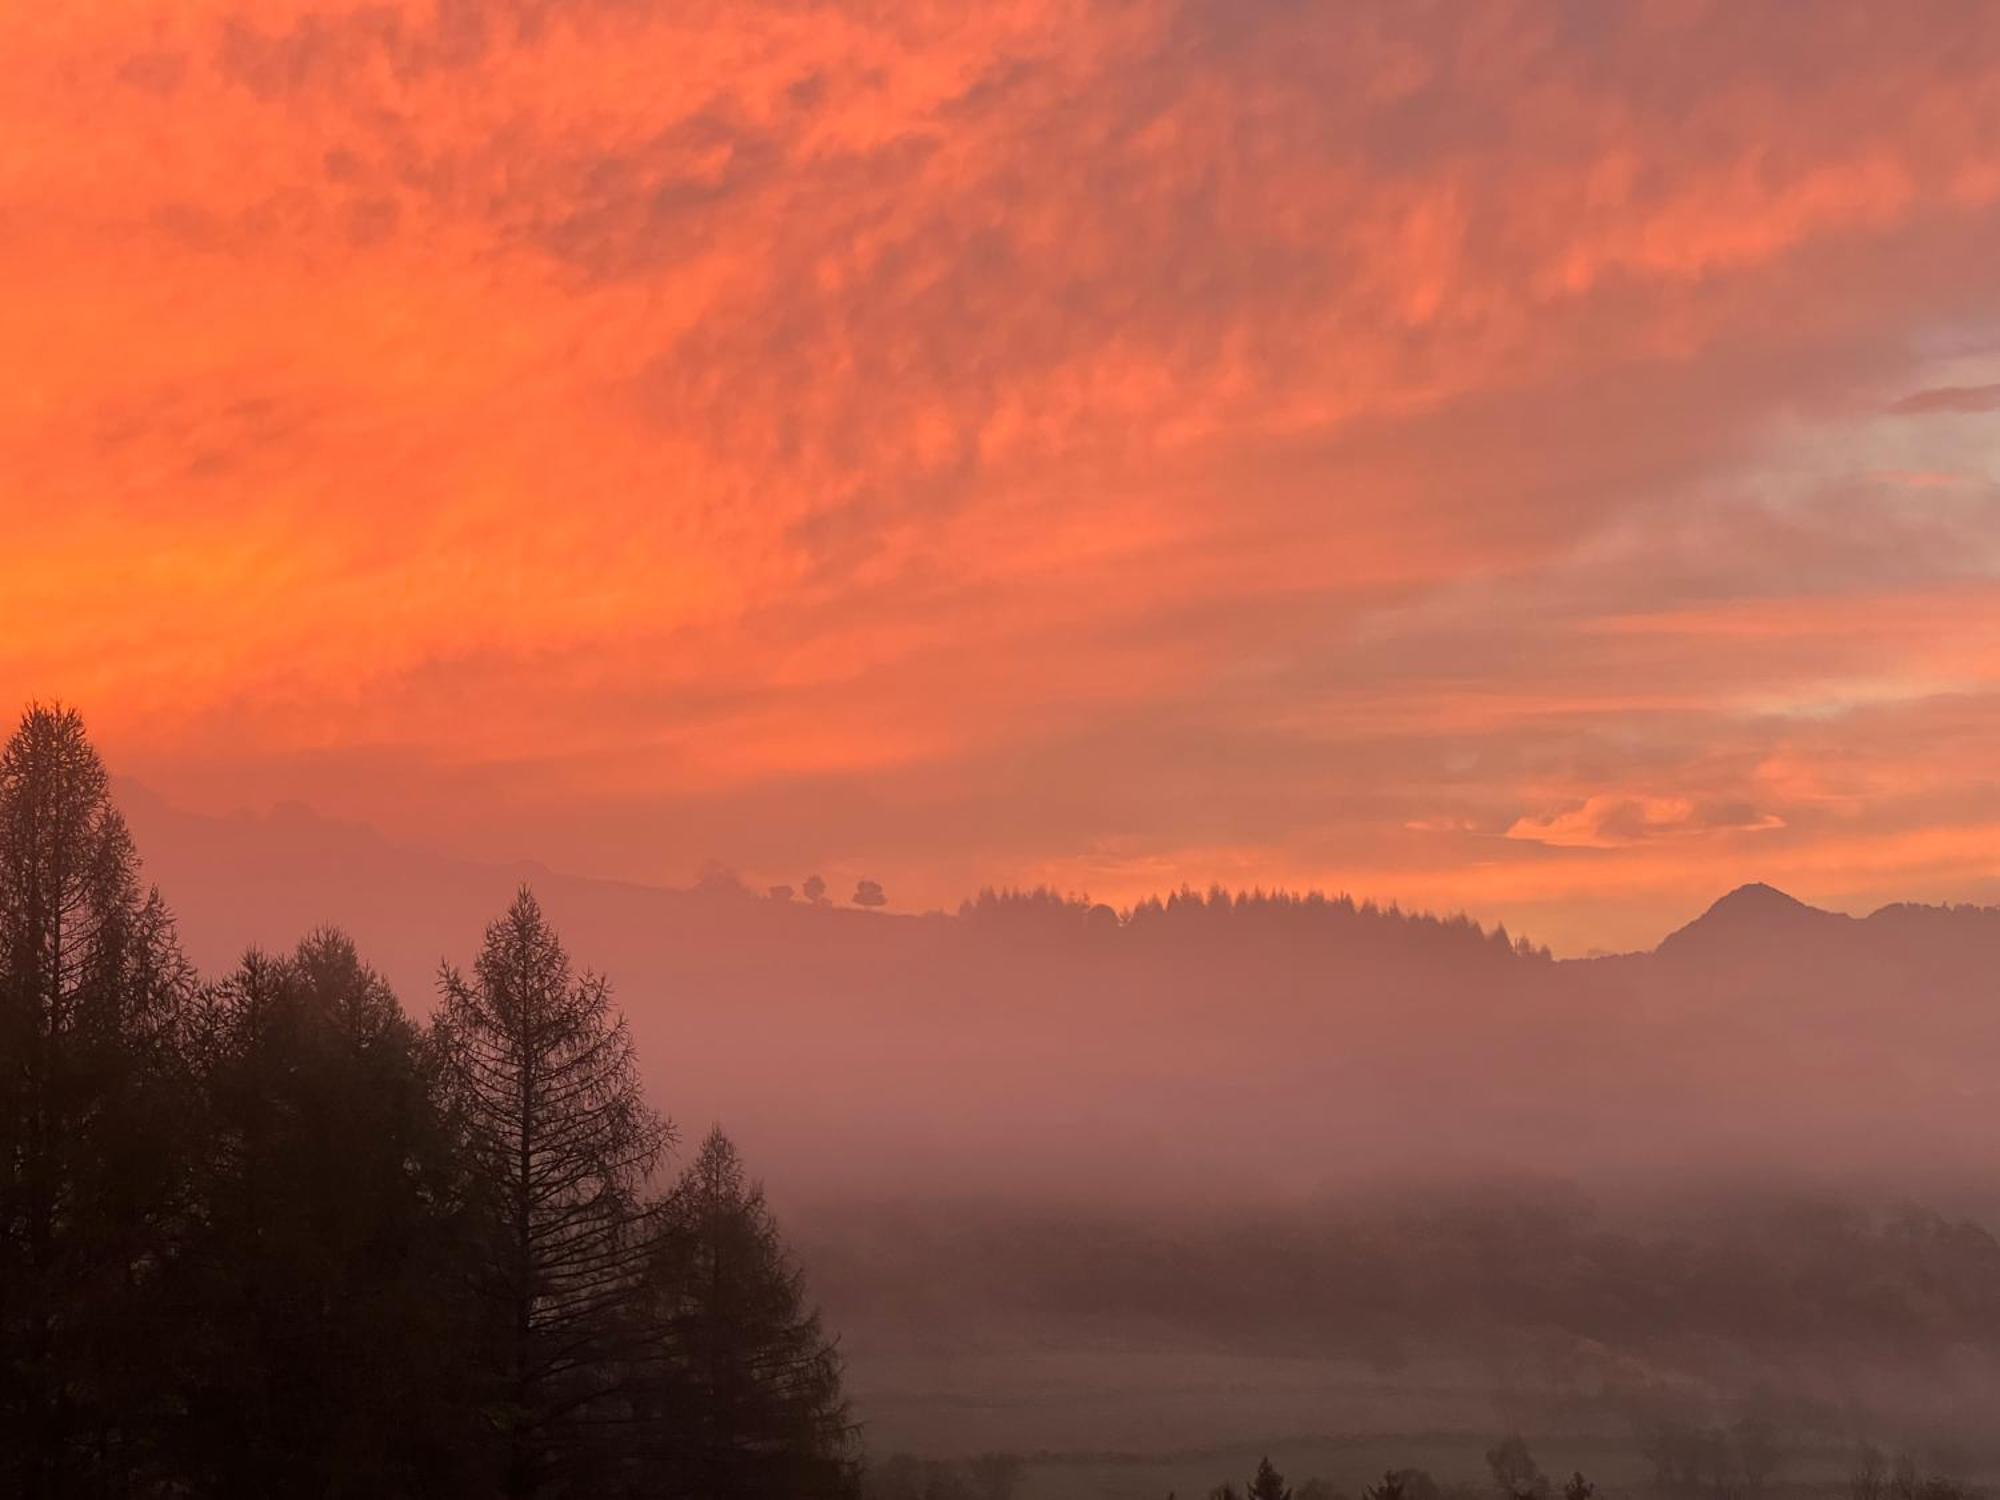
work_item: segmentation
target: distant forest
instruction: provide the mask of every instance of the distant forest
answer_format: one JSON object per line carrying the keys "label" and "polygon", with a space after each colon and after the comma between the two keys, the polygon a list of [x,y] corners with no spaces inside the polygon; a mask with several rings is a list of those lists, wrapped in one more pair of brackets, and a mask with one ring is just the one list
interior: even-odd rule
{"label": "distant forest", "polygon": [[491,924],[471,969],[443,971],[435,1017],[419,1026],[339,932],[315,931],[287,955],[252,953],[217,980],[193,973],[157,892],[147,892],[104,771],[74,711],[34,707],[0,753],[0,1495],[28,1497],[695,1497],[848,1496],[858,1485],[857,1438],[841,1396],[840,1368],[757,1188],[719,1130],[701,1142],[677,1180],[654,1185],[675,1131],[641,1096],[631,1042],[604,980],[576,968],[527,890]]}
{"label": "distant forest", "polygon": [[[905,1318],[935,1328],[975,1309],[987,1325],[1016,1329],[1171,1330],[1186,1346],[1277,1358],[1350,1358],[1388,1372],[1427,1358],[1509,1350],[1550,1398],[1570,1388],[1650,1418],[1668,1371],[1704,1394],[1755,1378],[1799,1393],[1813,1368],[1884,1366],[1943,1372],[1976,1351],[2000,1350],[2000,1241],[1981,1223],[1907,1203],[1881,1213],[1839,1197],[1773,1188],[1689,1198],[1621,1217],[1570,1185],[1500,1179],[1477,1190],[1436,1188],[1167,1218],[1108,1209],[966,1204],[943,1216],[924,1203],[823,1226],[811,1244],[832,1305],[885,1305],[894,1286]],[[1840,1410],[1830,1396],[1813,1418],[1837,1426]]]}
{"label": "distant forest", "polygon": [[1525,938],[1512,938],[1503,924],[1489,930],[1463,913],[1441,916],[1322,892],[1254,889],[1236,892],[1217,886],[1205,892],[1189,889],[1140,901],[1122,913],[1108,905],[1042,888],[1026,891],[986,889],[961,905],[957,916],[976,928],[1050,940],[1080,940],[1126,932],[1133,943],[1201,942],[1217,929],[1227,927],[1240,941],[1246,928],[1268,939],[1300,938],[1320,945],[1335,940],[1351,946],[1400,947],[1423,952],[1485,953],[1551,962],[1550,950]]}

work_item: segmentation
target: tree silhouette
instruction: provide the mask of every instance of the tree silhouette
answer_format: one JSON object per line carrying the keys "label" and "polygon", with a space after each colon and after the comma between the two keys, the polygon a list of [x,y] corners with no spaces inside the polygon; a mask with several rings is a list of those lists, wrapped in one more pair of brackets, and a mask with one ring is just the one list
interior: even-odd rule
{"label": "tree silhouette", "polygon": [[825,899],[827,887],[823,878],[816,873],[807,877],[802,886],[802,894],[807,902],[816,905],[821,904]]}
{"label": "tree silhouette", "polygon": [[1551,1490],[1550,1481],[1536,1463],[1522,1438],[1517,1434],[1508,1437],[1487,1452],[1486,1459],[1497,1489],[1504,1500],[1547,1500]]}
{"label": "tree silhouette", "polygon": [[196,1285],[188,1353],[190,1387],[180,1431],[183,1471],[208,1495],[410,1495],[491,1485],[478,1457],[465,1355],[479,1334],[456,1265],[466,1250],[459,1166],[435,1092],[435,1068],[418,1030],[344,936],[323,930],[284,959],[253,953],[208,998],[198,1061],[205,1126],[198,1181],[202,1221],[187,1256]]}
{"label": "tree silhouette", "polygon": [[489,929],[471,981],[447,967],[439,1035],[466,1141],[486,1196],[493,1231],[480,1282],[505,1325],[499,1367],[507,1447],[506,1493],[515,1500],[571,1488],[605,1445],[585,1440],[612,1419],[632,1330],[628,1316],[647,1247],[638,1193],[671,1136],[643,1100],[630,1038],[601,978],[573,975],[567,954],[526,888]]}
{"label": "tree silhouette", "polygon": [[1247,1500],[1292,1500],[1292,1491],[1286,1484],[1282,1475],[1272,1464],[1268,1456],[1260,1458],[1258,1467],[1248,1486]]}
{"label": "tree silhouette", "polygon": [[579,977],[527,891],[490,928],[470,980],[447,967],[437,1022],[419,1029],[344,936],[322,930],[282,957],[250,952],[222,983],[198,988],[158,894],[146,894],[104,770],[73,711],[34,707],[0,753],[0,1495],[37,1500],[137,1500],[174,1495],[390,1500],[487,1495],[723,1500],[737,1494],[846,1497],[855,1478],[838,1365],[758,1192],[719,1133],[664,1203],[641,1199],[670,1131],[641,1098],[630,1040],[601,979]]}
{"label": "tree silhouette", "polygon": [[141,1470],[166,1376],[158,1285],[186,1206],[186,1087],[177,1059],[193,983],[158,893],[141,894],[131,839],[109,798],[107,775],[73,710],[37,706],[28,710],[0,756],[0,1076],[0,1414],[0,1492],[30,1497],[87,1493]]}
{"label": "tree silhouette", "polygon": [[1888,1480],[1883,1453],[1871,1443],[1862,1442],[1856,1451],[1850,1478],[1850,1494],[1853,1500],[1881,1500],[1887,1490]]}
{"label": "tree silhouette", "polygon": [[1754,1496],[1764,1492],[1781,1465],[1782,1457],[1777,1430],[1772,1422],[1761,1415],[1753,1413],[1742,1418],[1733,1425],[1729,1434],[1738,1470],[1747,1493]]}
{"label": "tree silhouette", "polygon": [[850,1495],[855,1486],[851,1427],[840,1391],[840,1361],[805,1300],[801,1275],[790,1262],[760,1188],[747,1180],[734,1145],[715,1128],[661,1207],[659,1233],[648,1274],[648,1288],[664,1350],[654,1388],[649,1464],[680,1479],[674,1493],[706,1500],[752,1500],[779,1494],[806,1500]]}
{"label": "tree silhouette", "polygon": [[882,886],[876,881],[863,879],[859,881],[852,898],[853,904],[866,908],[878,908],[887,904],[887,899]]}

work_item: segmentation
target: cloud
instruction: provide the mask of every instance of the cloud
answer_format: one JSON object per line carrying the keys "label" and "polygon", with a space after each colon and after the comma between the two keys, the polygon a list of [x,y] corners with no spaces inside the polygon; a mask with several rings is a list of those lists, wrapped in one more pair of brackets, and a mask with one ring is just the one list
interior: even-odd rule
{"label": "cloud", "polygon": [[1916,392],[1898,401],[1889,409],[1898,415],[1955,414],[1973,414],[2000,410],[2000,383],[1972,386],[1952,386],[1932,388]]}
{"label": "cloud", "polygon": [[1762,832],[1785,827],[1783,818],[1742,805],[1705,806],[1685,797],[1606,794],[1596,794],[1574,806],[1542,815],[1524,815],[1508,828],[1506,837],[1562,848],[1608,849],[1629,847],[1658,839],[1716,832]]}
{"label": "cloud", "polygon": [[21,390],[0,414],[0,692],[81,698],[122,763],[191,800],[296,797],[461,846],[497,839],[576,868],[673,879],[716,850],[762,878],[819,863],[869,869],[918,906],[989,880],[1077,870],[1107,894],[1221,874],[1413,890],[1446,904],[1564,887],[1562,920],[1657,880],[1722,880],[1746,842],[1801,852],[1849,817],[1915,838],[1972,820],[1984,773],[1928,740],[1941,701],[1984,702],[1999,663],[1991,458],[1959,424],[1891,420],[1912,411],[1987,409],[1974,357],[2000,306],[1989,268],[2000,249],[2000,35],[1949,3],[1835,10],[1808,31],[1756,8],[1503,4],[1453,18],[1421,7],[1206,3],[638,6],[280,1],[0,18],[11,66],[0,131],[33,145],[0,165],[0,349]]}

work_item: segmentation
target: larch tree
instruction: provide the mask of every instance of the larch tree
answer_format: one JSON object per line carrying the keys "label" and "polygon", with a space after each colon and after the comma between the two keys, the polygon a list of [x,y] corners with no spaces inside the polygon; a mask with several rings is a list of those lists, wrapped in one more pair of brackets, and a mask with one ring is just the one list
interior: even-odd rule
{"label": "larch tree", "polygon": [[630,1036],[601,977],[577,973],[531,892],[524,888],[505,914],[490,926],[470,979],[447,967],[437,1034],[464,1140],[484,1189],[491,1232],[478,1279],[496,1315],[498,1395],[507,1444],[505,1493],[514,1499],[602,1492],[609,1484],[606,1435],[628,1410],[636,1292],[650,1240],[642,1188],[671,1138],[671,1129],[644,1101]]}
{"label": "larch tree", "polygon": [[464,1177],[439,1094],[434,1057],[386,984],[338,932],[321,930],[284,958],[252,953],[207,996],[200,1056],[204,1133],[198,1182],[202,1223],[188,1254],[197,1318],[182,1439],[186,1474],[199,1493],[217,1496],[392,1497],[473,1492],[490,1482],[477,1460],[482,1441],[464,1417],[473,1405],[466,1370],[479,1326],[457,1262],[473,1243]]}
{"label": "larch tree", "polygon": [[855,1492],[854,1430],[842,1395],[839,1355],[805,1298],[802,1275],[791,1262],[760,1188],[747,1179],[735,1147],[718,1128],[712,1131],[665,1201],[648,1279],[659,1351],[648,1432],[648,1470],[664,1477],[666,1494],[693,1500],[755,1500],[780,1494],[804,1500],[835,1500]]}
{"label": "larch tree", "polygon": [[108,776],[73,709],[30,707],[0,755],[0,1349],[0,1492],[28,1497],[108,1493],[147,1468],[171,1337],[158,1326],[166,1302],[155,1293],[185,1210],[187,1096],[179,1047],[194,983],[161,900],[139,885],[137,860],[126,826],[110,800]]}

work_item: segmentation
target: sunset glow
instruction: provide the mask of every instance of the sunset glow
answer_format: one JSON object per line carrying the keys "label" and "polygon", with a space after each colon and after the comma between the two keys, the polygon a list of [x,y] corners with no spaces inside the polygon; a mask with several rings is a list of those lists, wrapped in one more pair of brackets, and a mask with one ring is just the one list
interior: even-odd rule
{"label": "sunset glow", "polygon": [[2000,24],[1970,4],[1295,6],[1272,0],[740,3],[119,0],[0,13],[0,360],[0,698],[77,703],[115,772],[204,813],[297,802],[430,849],[674,885],[718,859],[752,882],[879,878],[897,909],[949,905],[982,885],[1046,883],[1121,903],[1180,885],[1317,886],[1504,921],[1566,952],[1646,944],[1742,880],[1856,911],[1888,899],[2000,901]]}

